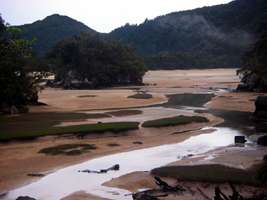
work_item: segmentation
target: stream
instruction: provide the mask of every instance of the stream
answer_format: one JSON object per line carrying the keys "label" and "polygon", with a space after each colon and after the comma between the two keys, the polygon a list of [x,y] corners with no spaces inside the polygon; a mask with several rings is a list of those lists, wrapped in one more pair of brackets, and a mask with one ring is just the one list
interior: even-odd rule
{"label": "stream", "polygon": [[[132,198],[129,191],[116,188],[113,188],[102,186],[102,184],[110,180],[135,171],[148,171],[154,168],[166,165],[170,163],[178,160],[187,155],[192,154],[196,156],[217,148],[227,146],[234,144],[234,136],[244,135],[239,131],[234,129],[222,127],[218,127],[212,132],[191,137],[183,142],[142,149],[110,155],[98,158],[65,168],[61,169],[42,178],[37,181],[9,192],[3,199],[8,200],[14,200],[20,196],[29,196],[41,200],[59,200],[75,192],[84,191],[96,196],[117,200],[127,200]],[[116,164],[120,165],[120,171],[110,171],[104,174],[84,173],[80,173],[77,171],[88,169],[93,170],[106,169]]]}

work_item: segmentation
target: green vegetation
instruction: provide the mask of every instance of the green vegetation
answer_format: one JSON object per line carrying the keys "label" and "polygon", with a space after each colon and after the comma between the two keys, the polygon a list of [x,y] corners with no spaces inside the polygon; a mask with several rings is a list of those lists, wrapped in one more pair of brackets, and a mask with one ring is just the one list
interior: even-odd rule
{"label": "green vegetation", "polygon": [[130,96],[128,96],[128,98],[141,99],[150,99],[154,97],[150,94],[144,93],[138,93]]}
{"label": "green vegetation", "polygon": [[256,179],[256,175],[255,171],[239,169],[217,164],[207,164],[205,165],[180,166],[170,166],[158,168],[152,170],[152,174],[155,175],[165,177],[169,177],[181,180],[188,181],[204,181],[212,183],[223,183],[228,182],[241,184],[258,185],[261,183]]}
{"label": "green vegetation", "polygon": [[64,145],[60,145],[52,147],[45,148],[40,150],[39,153],[42,153],[48,155],[78,155],[89,152],[90,150],[94,150],[97,149],[96,145],[92,144],[62,144]]}
{"label": "green vegetation", "polygon": [[236,67],[241,65],[241,59],[243,55],[258,36],[258,32],[262,32],[267,29],[266,0],[236,0],[227,4],[201,8],[192,10],[171,13],[157,17],[152,20],[145,20],[141,25],[132,25],[128,24],[115,30],[108,34],[104,34],[98,33],[81,23],[66,16],[54,15],[50,16],[43,20],[30,24],[19,26],[23,31],[23,38],[30,39],[36,38],[36,42],[33,46],[38,55],[44,55],[48,52],[60,41],[75,35],[79,35],[81,32],[95,35],[99,35],[104,38],[110,38],[115,39],[130,45],[135,49],[138,54],[144,58],[146,64],[153,69],[160,68],[168,69],[185,68],[198,68],[231,67]]}
{"label": "green vegetation", "polygon": [[267,1],[263,0],[236,0],[227,4],[201,8],[187,11],[175,12],[165,15],[157,17],[152,20],[147,20],[139,25],[126,25],[115,30],[110,33],[110,37],[117,39],[133,46],[139,54],[143,56],[147,65],[155,69],[158,68],[170,69],[183,68],[195,68],[234,67],[241,65],[241,59],[243,55],[254,41],[254,37],[258,37],[257,33],[260,29],[263,31],[267,29]]}
{"label": "green vegetation", "polygon": [[37,103],[38,99],[38,95],[37,94],[38,90],[37,85],[38,81],[43,77],[44,73],[41,72],[37,73],[33,73],[33,66],[38,65],[32,54],[31,48],[32,42],[19,38],[20,30],[16,28],[11,28],[6,26],[4,21],[0,16],[0,92],[0,113],[10,114],[11,113],[26,112],[27,110],[25,106],[30,103]]}
{"label": "green vegetation", "polygon": [[261,91],[266,92],[267,90],[267,56],[266,58],[267,52],[267,33],[266,33],[256,42],[252,50],[250,51],[244,56],[242,68],[238,71],[239,75],[242,77],[242,81],[243,85],[240,85],[239,88],[241,90],[257,91]]}
{"label": "green vegetation", "polygon": [[108,117],[110,117],[110,115],[100,113],[92,114],[83,113],[59,112],[44,112],[40,113],[30,113],[12,116],[0,116],[0,135],[4,133],[8,135],[16,134],[20,132],[33,132],[37,131],[38,132],[44,130],[49,129],[63,122],[71,122],[84,121],[91,118],[92,119]]}
{"label": "green vegetation", "polygon": [[180,94],[168,95],[168,102],[164,104],[165,107],[169,107],[186,106],[201,107],[206,103],[210,101],[215,95],[213,94],[198,94],[187,93],[183,94]]}
{"label": "green vegetation", "polygon": [[185,116],[181,115],[179,116],[168,118],[164,118],[155,120],[147,121],[142,124],[142,127],[162,127],[171,126],[182,125],[191,123],[195,122],[196,123],[202,123],[209,122],[209,120],[207,118],[199,116]]}
{"label": "green vegetation", "polygon": [[142,111],[140,110],[118,110],[120,111],[115,111],[104,113],[107,114],[112,115],[118,117],[126,116],[137,115],[142,114]]}
{"label": "green vegetation", "polygon": [[11,132],[1,132],[0,135],[0,141],[6,141],[14,139],[32,139],[37,137],[51,135],[72,134],[76,134],[80,136],[82,136],[91,133],[97,133],[112,132],[116,133],[131,130],[138,129],[139,123],[137,122],[115,122],[113,123],[102,123],[92,124],[80,125],[61,127],[47,127],[39,128],[35,130],[29,130],[27,131],[23,130],[19,130]]}
{"label": "green vegetation", "polygon": [[48,57],[53,65],[52,69],[56,75],[56,82],[59,82],[61,86],[68,89],[75,88],[93,88],[108,87],[118,85],[142,84],[142,78],[146,70],[143,62],[133,53],[132,49],[117,42],[101,38],[100,36],[95,36],[87,34],[81,34],[80,36],[76,36],[62,41],[55,46],[49,54]]}

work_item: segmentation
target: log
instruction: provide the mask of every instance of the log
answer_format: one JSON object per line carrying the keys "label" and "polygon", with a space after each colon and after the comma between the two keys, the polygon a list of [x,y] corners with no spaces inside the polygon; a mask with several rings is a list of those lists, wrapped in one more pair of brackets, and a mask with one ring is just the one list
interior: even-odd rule
{"label": "log", "polygon": [[109,168],[105,169],[100,169],[99,171],[86,169],[87,170],[80,170],[77,172],[90,173],[95,173],[100,174],[107,173],[109,171],[118,171],[120,169],[120,165],[118,164],[115,165]]}

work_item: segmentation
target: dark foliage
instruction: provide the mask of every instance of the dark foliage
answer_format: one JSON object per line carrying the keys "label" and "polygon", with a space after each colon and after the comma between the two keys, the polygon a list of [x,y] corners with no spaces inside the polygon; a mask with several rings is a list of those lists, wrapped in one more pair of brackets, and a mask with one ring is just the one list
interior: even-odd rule
{"label": "dark foliage", "polygon": [[25,111],[24,106],[29,103],[36,103],[38,99],[37,92],[36,82],[42,77],[42,73],[35,74],[31,72],[33,64],[36,62],[32,56],[31,46],[32,42],[22,39],[18,37],[20,30],[16,28],[11,28],[6,26],[3,19],[0,16],[0,92],[0,112],[8,113],[12,112],[12,106],[14,112]]}
{"label": "dark foliage", "polygon": [[88,34],[82,34],[82,35],[73,37],[65,40],[55,46],[48,56],[55,64],[53,69],[56,74],[56,80],[62,83],[66,88],[70,88],[71,82],[75,80],[92,88],[107,87],[117,85],[142,84],[142,78],[145,72],[145,67],[142,61],[135,55],[131,49],[126,46],[124,46],[117,42],[103,39],[97,36],[93,36]]}
{"label": "dark foliage", "polygon": [[140,55],[144,56],[148,66],[156,68],[182,68],[195,67],[199,68],[210,67],[229,67],[240,66],[242,56],[248,49],[253,42],[258,36],[257,32],[263,32],[267,30],[267,1],[263,0],[237,0],[228,4],[201,8],[193,10],[173,13],[158,17],[153,20],[147,20],[140,25],[126,25],[111,32],[110,36],[127,43],[133,46]]}
{"label": "dark foliage", "polygon": [[244,56],[242,68],[243,69],[239,70],[239,74],[242,76],[243,88],[248,90],[267,91],[267,38],[267,33],[265,33],[255,44],[252,50],[250,51]]}

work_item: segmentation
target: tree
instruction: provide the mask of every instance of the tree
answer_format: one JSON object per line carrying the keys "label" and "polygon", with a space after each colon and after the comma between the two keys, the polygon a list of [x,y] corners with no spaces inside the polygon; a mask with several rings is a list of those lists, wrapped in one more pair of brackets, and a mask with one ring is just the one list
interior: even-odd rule
{"label": "tree", "polygon": [[36,103],[38,99],[36,83],[40,76],[38,73],[34,74],[31,70],[30,64],[32,61],[32,53],[31,48],[32,42],[25,40],[19,38],[20,30],[16,28],[11,28],[6,25],[4,21],[0,15],[0,92],[0,112],[4,112],[11,113],[12,107],[19,111],[25,111],[25,105],[32,103]]}
{"label": "tree", "polygon": [[[74,87],[78,88],[85,87],[97,88],[102,87],[108,87],[116,85],[142,84],[142,78],[145,72],[145,67],[143,61],[138,58],[129,47],[123,45],[117,42],[101,38],[100,36],[95,36],[88,34],[81,34],[80,36],[76,36],[65,40],[56,45],[53,50],[49,53],[48,58],[50,58],[54,64],[54,68],[53,69],[56,75],[56,80],[62,83],[65,88],[69,88]],[[71,83],[74,79],[80,82],[80,84],[75,86]]]}
{"label": "tree", "polygon": [[244,56],[242,68],[238,71],[238,73],[242,78],[243,87],[245,87],[245,89],[252,90],[263,91],[267,91],[267,56],[266,58],[267,52],[267,34],[263,34],[263,35],[255,44],[252,50],[250,51]]}

